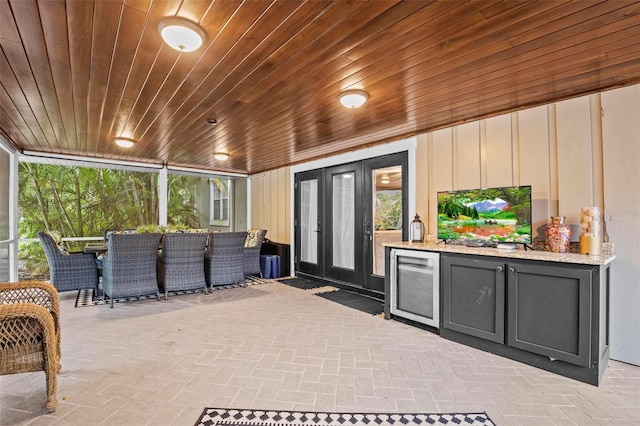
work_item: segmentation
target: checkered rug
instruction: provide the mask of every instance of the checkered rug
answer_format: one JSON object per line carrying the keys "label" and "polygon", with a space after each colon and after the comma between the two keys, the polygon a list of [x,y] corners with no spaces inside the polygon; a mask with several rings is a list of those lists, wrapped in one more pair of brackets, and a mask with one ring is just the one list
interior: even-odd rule
{"label": "checkered rug", "polygon": [[297,426],[301,425],[324,426],[353,426],[358,425],[381,426],[444,425],[475,426],[480,425],[495,425],[485,413],[475,413],[431,414],[351,413],[304,412],[228,409],[206,408],[194,426]]}
{"label": "checkered rug", "polygon": [[[100,289],[98,295],[94,295],[95,291],[92,289],[84,289],[79,290],[76,298],[75,307],[92,306],[110,304],[110,299]],[[258,285],[273,282],[273,280],[252,276],[247,276],[246,278],[245,284],[238,284],[215,286],[210,290],[217,291],[225,289]],[[138,300],[157,299],[157,295],[147,295],[143,296],[139,296],[115,298],[113,303],[120,303]],[[194,289],[196,290],[178,291],[169,291],[169,296],[173,296],[198,293],[204,292],[204,289]],[[164,298],[164,293],[161,293],[161,298]]]}

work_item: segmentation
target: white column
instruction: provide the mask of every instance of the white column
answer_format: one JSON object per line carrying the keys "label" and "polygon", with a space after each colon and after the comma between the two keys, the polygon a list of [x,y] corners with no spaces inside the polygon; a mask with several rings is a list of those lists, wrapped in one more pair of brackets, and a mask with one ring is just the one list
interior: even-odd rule
{"label": "white column", "polygon": [[251,229],[252,227],[252,194],[251,190],[252,190],[251,184],[252,180],[252,176],[248,176],[246,180],[247,183],[246,188],[246,194],[247,199],[246,206],[246,215],[247,219],[246,221],[247,225],[247,229]]}
{"label": "white column", "polygon": [[159,225],[163,226],[162,225],[166,226],[168,223],[168,170],[165,165],[158,173],[158,191],[159,213]]}

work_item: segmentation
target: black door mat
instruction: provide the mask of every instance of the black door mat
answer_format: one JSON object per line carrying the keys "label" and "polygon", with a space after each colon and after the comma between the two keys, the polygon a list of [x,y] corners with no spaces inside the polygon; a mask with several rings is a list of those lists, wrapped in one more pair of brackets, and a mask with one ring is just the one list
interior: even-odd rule
{"label": "black door mat", "polygon": [[384,312],[383,301],[357,293],[331,286],[330,283],[315,281],[310,279],[298,277],[277,280],[281,283],[312,292],[316,295],[351,308],[373,315],[378,315]]}
{"label": "black door mat", "polygon": [[356,293],[345,290],[334,291],[315,294],[318,296],[357,310],[374,315],[378,315],[384,312],[383,302],[379,300]]}
{"label": "black door mat", "polygon": [[278,282],[294,287],[301,289],[306,290],[314,289],[327,286],[329,284],[319,282],[304,278],[298,277],[288,278],[277,280]]}

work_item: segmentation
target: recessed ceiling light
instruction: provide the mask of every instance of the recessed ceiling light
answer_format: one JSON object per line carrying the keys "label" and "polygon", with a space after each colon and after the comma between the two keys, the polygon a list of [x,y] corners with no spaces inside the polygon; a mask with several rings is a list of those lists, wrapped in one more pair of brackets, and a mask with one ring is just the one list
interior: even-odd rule
{"label": "recessed ceiling light", "polygon": [[114,140],[117,145],[124,148],[130,148],[134,146],[136,142],[134,140],[126,138],[116,138]]}
{"label": "recessed ceiling light", "polygon": [[224,152],[216,152],[215,154],[214,152],[214,157],[216,160],[223,161],[228,159],[229,158],[229,154]]}
{"label": "recessed ceiling light", "polygon": [[199,48],[202,44],[205,37],[204,31],[196,24],[183,18],[176,17],[172,17],[161,20],[158,28],[163,39],[169,46],[181,52],[190,52]]}
{"label": "recessed ceiling light", "polygon": [[341,92],[339,98],[342,105],[349,108],[357,108],[363,105],[368,99],[369,95],[366,91],[357,89],[348,90]]}

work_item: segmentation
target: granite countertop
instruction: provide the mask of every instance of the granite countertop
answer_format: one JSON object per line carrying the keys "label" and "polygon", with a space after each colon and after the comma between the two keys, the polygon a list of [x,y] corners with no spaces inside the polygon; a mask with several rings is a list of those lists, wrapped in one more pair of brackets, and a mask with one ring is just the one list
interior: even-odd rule
{"label": "granite countertop", "polygon": [[383,245],[394,248],[400,248],[436,252],[478,255],[499,257],[565,263],[593,265],[605,265],[611,262],[615,259],[615,255],[586,255],[574,253],[559,253],[543,251],[518,249],[510,250],[480,247],[468,247],[460,245],[449,244],[433,242],[420,243],[404,242],[390,242]]}

